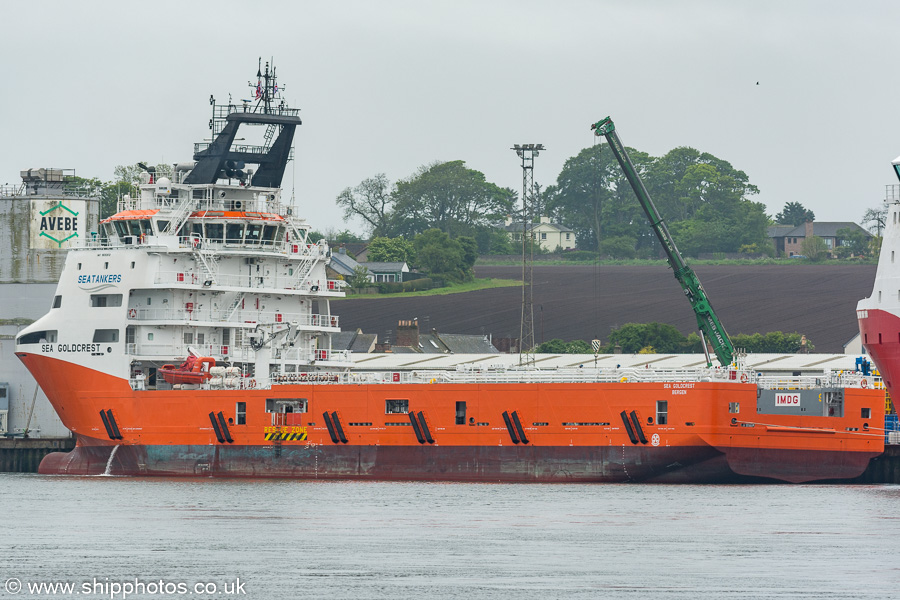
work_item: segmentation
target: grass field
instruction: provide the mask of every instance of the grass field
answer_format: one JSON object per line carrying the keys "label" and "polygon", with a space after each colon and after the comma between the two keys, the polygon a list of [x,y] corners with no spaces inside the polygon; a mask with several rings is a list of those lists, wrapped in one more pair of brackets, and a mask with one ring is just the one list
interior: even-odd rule
{"label": "grass field", "polygon": [[370,299],[401,298],[439,296],[469,292],[488,289],[517,286],[521,287],[521,280],[485,278],[479,278],[472,281],[458,284],[452,283],[444,287],[427,290],[386,294],[370,294],[348,295],[348,298],[363,300]]}
{"label": "grass field", "polygon": [[[818,352],[841,352],[844,344],[859,331],[855,311],[858,300],[872,293],[876,265],[844,265],[697,265],[696,271],[727,331],[733,335],[740,333],[797,332],[807,335]],[[643,265],[535,266],[533,296],[536,341],[558,338],[565,340],[599,338],[606,342],[611,329],[629,322],[643,323],[656,321],[672,324],[685,334],[696,330],[696,320],[671,270],[665,264]],[[441,296],[349,299],[333,303],[332,311],[341,316],[341,327],[392,337],[398,320],[418,318],[422,330],[436,329],[446,333],[490,334],[501,337],[519,337],[522,299],[520,284]],[[477,277],[521,281],[521,266],[476,266]]]}

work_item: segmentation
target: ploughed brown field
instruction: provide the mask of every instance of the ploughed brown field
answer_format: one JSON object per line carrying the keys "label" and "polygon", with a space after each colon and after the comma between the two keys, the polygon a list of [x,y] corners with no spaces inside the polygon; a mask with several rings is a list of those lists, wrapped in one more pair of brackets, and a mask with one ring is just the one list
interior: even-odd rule
{"label": "ploughed brown field", "polygon": [[[840,353],[844,344],[859,332],[855,312],[857,301],[872,294],[876,265],[806,265],[750,266],[720,265],[697,266],[695,270],[728,334],[780,331],[804,333],[813,343],[817,352]],[[599,338],[606,343],[611,329],[626,323],[664,322],[673,325],[686,335],[696,330],[696,320],[670,268],[659,266],[591,266],[535,266],[533,291],[535,342],[557,338],[565,340]],[[398,320],[418,318],[420,330],[511,337],[519,337],[522,296],[521,287],[509,287],[442,296],[380,299],[343,299],[332,303],[332,312],[341,316],[341,329],[376,333],[382,342],[388,333],[392,341]],[[476,268],[476,276],[522,280],[521,266],[485,266]]]}

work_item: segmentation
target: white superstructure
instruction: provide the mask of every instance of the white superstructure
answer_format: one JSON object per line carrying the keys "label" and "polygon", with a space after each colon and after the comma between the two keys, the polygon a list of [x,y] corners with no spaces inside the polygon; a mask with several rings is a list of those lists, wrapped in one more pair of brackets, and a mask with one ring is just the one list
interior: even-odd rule
{"label": "white superstructure", "polygon": [[164,364],[179,364],[191,353],[239,368],[242,378],[252,379],[255,386],[267,386],[272,374],[349,367],[348,353],[331,351],[329,333],[339,331],[338,317],[331,314],[328,299],[342,296],[343,281],[326,279],[327,242],[309,243],[307,223],[293,218],[281,201],[279,189],[237,185],[173,183],[163,178],[140,186],[140,198],[124,198],[117,214],[101,223],[101,239],[85,243],[68,254],[51,312],[27,330],[19,344],[39,339],[62,358],[85,367],[131,379],[135,385],[158,386],[157,370]]}

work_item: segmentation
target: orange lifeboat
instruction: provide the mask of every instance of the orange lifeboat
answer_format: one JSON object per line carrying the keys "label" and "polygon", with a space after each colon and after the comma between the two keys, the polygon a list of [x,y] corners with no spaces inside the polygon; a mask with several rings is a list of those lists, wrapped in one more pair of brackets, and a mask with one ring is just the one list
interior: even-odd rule
{"label": "orange lifeboat", "polygon": [[178,367],[170,364],[163,365],[158,371],[165,381],[171,384],[200,384],[207,380],[211,377],[209,370],[216,364],[216,360],[211,357],[198,357],[190,355],[184,363]]}

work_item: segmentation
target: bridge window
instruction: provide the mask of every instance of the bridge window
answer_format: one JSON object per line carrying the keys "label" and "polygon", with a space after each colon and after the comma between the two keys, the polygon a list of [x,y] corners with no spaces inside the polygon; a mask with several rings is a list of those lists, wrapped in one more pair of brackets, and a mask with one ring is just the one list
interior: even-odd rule
{"label": "bridge window", "polygon": [[233,244],[240,244],[243,242],[244,232],[244,223],[229,223],[226,227],[226,243]]}
{"label": "bridge window", "polygon": [[279,227],[272,225],[265,225],[263,229],[262,236],[262,245],[273,245],[276,238],[276,233]]}
{"label": "bridge window", "polygon": [[262,224],[249,224],[247,227],[246,234],[245,243],[250,244],[259,244],[261,235],[262,228]]}
{"label": "bridge window", "polygon": [[53,343],[57,342],[57,338],[58,330],[47,330],[45,331],[39,331],[30,333],[19,337],[17,344]]}
{"label": "bridge window", "polygon": [[224,230],[224,225],[221,223],[208,223],[206,226],[206,236],[209,241],[216,242],[220,242],[223,240]]}

